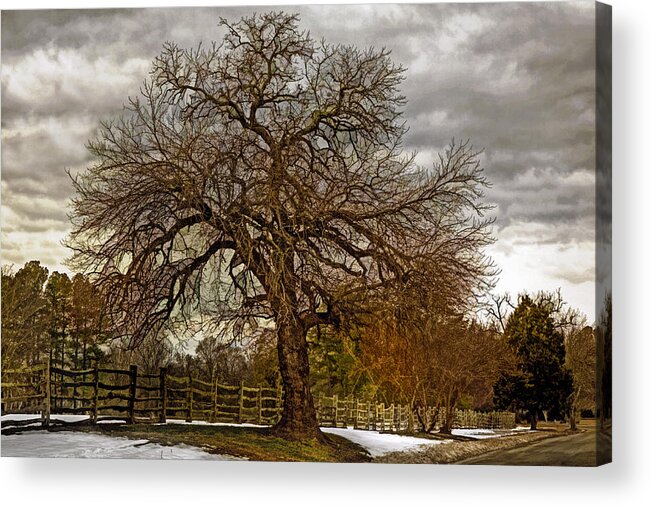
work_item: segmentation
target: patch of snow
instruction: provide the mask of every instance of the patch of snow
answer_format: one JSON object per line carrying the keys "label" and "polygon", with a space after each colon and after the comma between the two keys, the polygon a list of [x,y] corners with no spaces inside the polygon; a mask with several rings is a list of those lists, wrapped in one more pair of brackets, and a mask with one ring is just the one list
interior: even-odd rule
{"label": "patch of snow", "polygon": [[434,440],[388,433],[381,433],[377,431],[362,430],[350,428],[341,428],[323,427],[320,429],[324,432],[341,436],[365,448],[372,457],[380,456],[392,452],[416,450],[426,446],[440,444],[444,442],[440,440]]}
{"label": "patch of snow", "polygon": [[[369,453],[373,457],[382,455],[389,452],[414,450],[420,447],[445,442],[438,440],[432,440],[396,434],[384,433],[373,431],[355,429],[351,427],[345,428],[321,427],[323,432],[339,435],[365,448]],[[270,426],[247,423],[227,423],[219,422],[211,423],[203,421],[198,421],[188,422],[181,420],[174,420],[168,419],[167,424],[190,424],[216,426],[225,426],[263,428]]]}
{"label": "patch of snow", "polygon": [[168,419],[166,424],[180,424],[195,425],[218,426],[228,426],[239,427],[260,428],[264,428],[271,427],[268,425],[263,425],[248,423],[237,423],[215,422],[208,422],[199,420],[190,422],[178,419]]}
{"label": "patch of snow", "polygon": [[120,437],[115,437],[71,431],[59,431],[55,432],[41,431],[35,431],[8,435],[2,435],[0,439],[0,452],[3,457],[57,457],[80,458],[114,458],[137,459],[176,459],[227,460],[243,460],[236,457],[225,455],[217,455],[206,452],[198,448],[182,444],[171,446],[164,446],[144,440],[136,440]]}
{"label": "patch of snow", "polygon": [[494,430],[488,429],[452,429],[452,435],[462,436],[469,437],[476,439],[484,439],[491,438],[500,437],[501,434],[496,433]]}
{"label": "patch of snow", "polygon": [[[0,417],[0,426],[4,421],[14,420],[18,421],[34,419],[34,424],[40,424],[40,414],[8,414]],[[76,422],[89,419],[88,415],[52,414],[49,420],[59,420],[65,422]],[[98,423],[125,423],[125,420],[101,420],[101,417]]]}
{"label": "patch of snow", "polygon": [[476,439],[484,439],[493,438],[516,434],[516,433],[529,430],[528,427],[519,426],[512,429],[453,429],[452,434],[454,435],[470,437]]}
{"label": "patch of snow", "polygon": [[[235,426],[259,428],[268,427],[270,425],[262,425],[247,423],[228,423],[218,422],[212,423],[200,420],[189,422],[182,419],[168,419],[167,424],[185,424],[215,426]],[[0,417],[0,423],[10,420],[27,420],[34,419],[34,424],[40,424],[40,414],[8,414]],[[50,420],[58,420],[66,422],[76,422],[90,419],[87,415],[52,414]],[[125,423],[125,420],[103,420],[100,418],[97,422],[102,424],[115,423]]]}
{"label": "patch of snow", "polygon": [[[414,450],[420,447],[445,442],[438,440],[432,440],[396,434],[384,433],[373,431],[355,429],[351,427],[345,428],[321,427],[323,432],[339,435],[365,448],[369,453],[373,457],[382,455],[389,452]],[[212,423],[201,421],[186,422],[182,420],[172,420],[168,419],[167,424],[190,424],[216,426],[225,426],[263,428],[270,426],[247,423],[241,423],[243,424],[218,422]]]}
{"label": "patch of snow", "polygon": [[[146,445],[133,447],[139,442],[122,438],[117,438],[106,436],[72,432],[63,432],[49,433],[44,431],[7,436],[2,436],[2,456],[84,457],[107,458],[175,458],[227,460],[235,460],[236,457],[213,455],[196,448],[182,445],[167,447],[145,441]],[[390,452],[409,451],[420,449],[426,446],[445,443],[450,441],[428,439],[375,431],[345,428],[321,427],[323,432],[341,436],[365,448],[373,458]],[[527,427],[517,427],[511,430],[467,429],[454,429],[451,433],[480,439],[498,437],[529,429]],[[240,424],[232,423],[197,421],[189,422],[179,419],[168,419],[167,424],[246,427],[261,428],[270,426],[247,423]],[[52,415],[52,419],[71,422],[87,419],[85,415]],[[9,439],[16,437],[30,437],[37,434],[38,443],[27,442],[23,450],[18,447],[19,440]],[[38,415],[5,415],[0,418],[0,422],[7,420],[24,420],[38,417]],[[39,443],[45,445],[44,453],[38,447]],[[82,438],[71,442],[66,442],[71,438]],[[90,439],[84,438],[102,438],[102,441]],[[116,421],[105,421],[104,423],[116,423]],[[60,439],[65,442],[58,443]]]}

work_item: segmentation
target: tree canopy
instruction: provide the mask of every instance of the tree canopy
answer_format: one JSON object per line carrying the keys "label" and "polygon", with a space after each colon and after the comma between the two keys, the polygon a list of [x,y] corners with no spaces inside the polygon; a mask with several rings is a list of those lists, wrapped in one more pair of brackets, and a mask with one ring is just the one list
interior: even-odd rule
{"label": "tree canopy", "polygon": [[53,360],[56,366],[70,366],[74,368],[87,368],[91,363],[95,363],[102,354],[100,345],[107,340],[102,328],[103,318],[103,303],[98,293],[87,277],[77,273],[71,281],[68,275],[57,271],[51,273],[37,261],[29,261],[15,273],[8,267],[2,268],[2,366],[9,369],[41,364],[47,360]]}
{"label": "tree canopy", "polygon": [[1,288],[2,300],[2,317],[1,321],[2,329],[1,349],[3,366],[8,368],[38,363],[46,344],[45,334],[49,321],[49,311],[48,304],[43,292],[44,286],[48,278],[48,269],[40,265],[39,261],[32,261],[27,263],[15,273],[7,267],[2,268],[2,284]]}

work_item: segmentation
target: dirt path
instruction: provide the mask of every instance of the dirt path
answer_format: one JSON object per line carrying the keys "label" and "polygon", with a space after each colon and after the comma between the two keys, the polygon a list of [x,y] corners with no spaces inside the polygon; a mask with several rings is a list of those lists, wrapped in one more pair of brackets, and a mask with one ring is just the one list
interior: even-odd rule
{"label": "dirt path", "polygon": [[519,434],[500,437],[475,440],[470,439],[462,440],[446,441],[445,443],[413,451],[388,453],[372,460],[375,462],[390,463],[414,463],[437,464],[450,464],[481,455],[527,445],[549,438],[563,437],[564,433],[554,430],[547,430],[535,432],[524,432]]}
{"label": "dirt path", "polygon": [[[589,431],[552,438],[532,443],[525,446],[496,451],[462,460],[456,462],[456,464],[505,465],[552,466],[597,466],[597,432],[590,430]],[[599,444],[609,444],[610,436],[606,434],[599,434]]]}
{"label": "dirt path", "polygon": [[[540,422],[538,431],[526,431],[516,434],[495,438],[476,440],[454,441],[409,452],[390,453],[373,460],[375,462],[402,463],[502,465],[558,466],[593,466],[611,461],[611,428],[604,432],[597,430],[595,420],[587,419],[580,422],[578,432],[570,432],[565,424]],[[599,456],[598,449],[602,452]]]}

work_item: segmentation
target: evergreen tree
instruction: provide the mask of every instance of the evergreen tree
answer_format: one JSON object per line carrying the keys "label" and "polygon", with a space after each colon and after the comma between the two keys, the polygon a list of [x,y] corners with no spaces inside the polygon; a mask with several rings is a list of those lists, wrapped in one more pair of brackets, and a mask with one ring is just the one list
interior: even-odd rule
{"label": "evergreen tree", "polygon": [[72,279],[70,294],[70,307],[67,326],[70,330],[71,342],[69,348],[69,356],[70,362],[75,369],[86,369],[97,362],[104,355],[100,347],[108,339],[103,328],[104,310],[102,299],[97,289],[86,276],[76,273]]}
{"label": "evergreen tree", "polygon": [[55,271],[50,275],[45,288],[45,294],[49,304],[50,320],[50,359],[60,367],[65,367],[67,363],[65,352],[69,335],[70,323],[71,298],[72,284],[70,279],[67,274]]}
{"label": "evergreen tree", "polygon": [[536,429],[539,413],[544,410],[565,411],[572,391],[572,379],[570,371],[564,366],[565,358],[564,337],[554,321],[553,310],[544,299],[535,300],[527,295],[520,296],[519,304],[507,320],[504,334],[507,342],[512,348],[518,359],[518,364],[515,372],[501,375],[494,388],[495,404],[502,409],[510,408],[523,409],[528,412],[532,430]]}
{"label": "evergreen tree", "polygon": [[27,263],[14,274],[10,268],[3,267],[1,292],[2,296],[2,337],[1,341],[2,364],[4,368],[10,369],[42,362],[49,349],[46,337],[46,330],[48,323],[49,309],[42,289],[48,277],[48,270],[37,261],[32,261]]}

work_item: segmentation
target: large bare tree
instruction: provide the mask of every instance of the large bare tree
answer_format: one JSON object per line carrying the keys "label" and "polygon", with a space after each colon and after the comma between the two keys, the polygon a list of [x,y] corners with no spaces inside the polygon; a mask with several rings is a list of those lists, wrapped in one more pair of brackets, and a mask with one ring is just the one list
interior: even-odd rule
{"label": "large bare tree", "polygon": [[142,89],[142,96],[131,100],[121,119],[103,124],[97,138],[88,144],[97,161],[73,181],[78,195],[73,201],[72,266],[94,275],[108,297],[115,328],[136,343],[172,323],[184,322],[188,331],[221,332],[227,335],[250,334],[264,322],[275,328],[285,404],[276,432],[287,437],[321,437],[308,381],[309,372],[306,333],[317,324],[337,324],[360,309],[369,294],[408,279],[450,281],[465,296],[491,268],[481,249],[490,241],[481,198],[484,184],[477,153],[466,143],[452,144],[432,168],[420,168],[400,144],[407,128],[400,116],[405,100],[399,91],[404,69],[391,62],[388,50],[317,43],[298,28],[298,17],[273,12],[232,22],[220,21],[225,34],[222,44],[186,50],[167,43]]}

